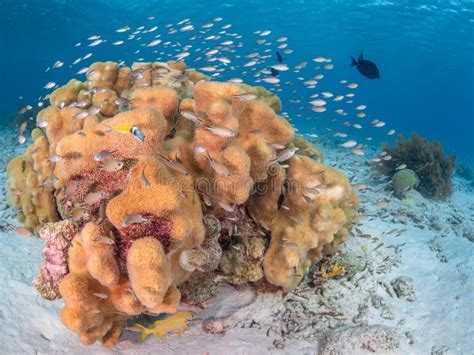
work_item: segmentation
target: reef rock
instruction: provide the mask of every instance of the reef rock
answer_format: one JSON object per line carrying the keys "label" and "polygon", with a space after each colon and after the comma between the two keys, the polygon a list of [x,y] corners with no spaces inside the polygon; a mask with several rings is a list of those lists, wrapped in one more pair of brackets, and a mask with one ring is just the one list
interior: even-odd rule
{"label": "reef rock", "polygon": [[402,299],[412,302],[416,301],[416,297],[415,286],[414,280],[410,277],[405,276],[401,276],[391,281],[391,284],[397,296]]}

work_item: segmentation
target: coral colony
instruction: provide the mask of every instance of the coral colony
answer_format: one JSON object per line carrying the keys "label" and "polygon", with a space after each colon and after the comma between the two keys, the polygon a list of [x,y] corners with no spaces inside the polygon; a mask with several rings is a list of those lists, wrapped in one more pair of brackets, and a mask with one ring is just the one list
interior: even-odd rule
{"label": "coral colony", "polygon": [[[8,165],[9,202],[18,210],[18,220],[46,241],[43,266],[34,284],[43,297],[50,300],[64,298],[61,320],[85,345],[100,341],[109,348],[116,345],[128,319],[141,314],[176,313],[182,298],[192,304],[194,294],[202,301],[203,288],[218,276],[233,284],[247,283],[270,290],[291,290],[298,286],[311,265],[337,249],[347,238],[357,213],[358,200],[345,175],[322,163],[322,153],[310,143],[295,136],[294,130],[285,118],[278,115],[281,105],[279,98],[263,88],[237,83],[211,81],[206,75],[189,69],[181,62],[155,63],[134,63],[130,69],[111,62],[98,62],[89,67],[86,82],[72,80],[49,95],[50,104],[37,115],[37,128],[32,131],[33,142],[24,153],[14,158]],[[189,316],[185,314],[175,319],[176,328],[182,331]]]}
{"label": "coral colony", "polygon": [[[436,141],[431,142],[415,133],[407,140],[403,135],[399,136],[395,147],[388,144],[384,145],[383,150],[378,157],[373,160],[376,164],[374,166],[376,170],[386,175],[394,177],[397,171],[406,169],[411,171],[403,173],[405,178],[398,180],[410,185],[410,188],[416,185],[419,192],[427,198],[438,200],[446,200],[453,192],[452,178],[454,171],[456,160],[455,155],[447,156],[444,151],[442,144]],[[395,193],[400,197],[400,192],[395,189]]]}

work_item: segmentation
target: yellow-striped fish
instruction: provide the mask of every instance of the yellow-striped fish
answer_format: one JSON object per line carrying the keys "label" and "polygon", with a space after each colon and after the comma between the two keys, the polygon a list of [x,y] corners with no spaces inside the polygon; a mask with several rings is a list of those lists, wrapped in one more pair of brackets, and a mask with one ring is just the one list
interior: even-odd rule
{"label": "yellow-striped fish", "polygon": [[138,126],[126,124],[121,125],[107,126],[109,130],[109,131],[113,131],[123,133],[129,133],[131,134],[141,142],[142,142],[143,144],[145,137],[143,133],[139,128]]}
{"label": "yellow-striped fish", "polygon": [[127,328],[128,330],[141,332],[140,338],[143,342],[150,334],[156,334],[157,338],[163,336],[175,330],[177,330],[178,337],[179,335],[180,337],[187,328],[187,322],[193,319],[193,313],[189,311],[182,311],[171,315],[165,319],[156,321],[155,321],[150,329],[142,325],[137,323],[133,327]]}

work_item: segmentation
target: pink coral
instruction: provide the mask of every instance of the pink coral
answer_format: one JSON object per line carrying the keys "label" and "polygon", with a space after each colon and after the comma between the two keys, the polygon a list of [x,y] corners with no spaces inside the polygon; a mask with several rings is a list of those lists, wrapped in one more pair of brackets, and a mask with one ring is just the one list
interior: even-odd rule
{"label": "pink coral", "polygon": [[134,240],[145,237],[153,237],[159,241],[166,252],[168,252],[170,245],[170,233],[172,228],[172,224],[170,220],[166,218],[158,217],[152,214],[142,214],[142,217],[147,221],[140,223],[134,223],[120,229],[115,235],[118,252],[121,258],[125,260],[129,249],[131,246]]}
{"label": "pink coral", "polygon": [[67,259],[67,251],[72,240],[77,231],[77,227],[68,220],[55,223],[49,223],[40,229],[39,235],[46,243],[43,253],[44,261],[41,267],[40,274],[33,280],[33,284],[45,299],[52,300],[60,297],[59,288],[59,283],[68,272]]}

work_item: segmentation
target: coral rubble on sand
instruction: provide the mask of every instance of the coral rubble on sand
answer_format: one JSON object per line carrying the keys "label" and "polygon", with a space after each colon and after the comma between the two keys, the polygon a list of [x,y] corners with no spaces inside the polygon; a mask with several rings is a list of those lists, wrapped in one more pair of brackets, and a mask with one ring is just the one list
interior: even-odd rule
{"label": "coral rubble on sand", "polygon": [[[342,173],[322,163],[322,153],[308,142],[294,136],[294,130],[286,120],[277,114],[281,105],[279,99],[264,89],[243,84],[214,82],[180,62],[134,64],[130,69],[111,62],[91,64],[86,82],[72,80],[49,95],[51,105],[38,114],[37,121],[49,121],[45,128],[32,130],[33,142],[24,153],[13,159],[8,166],[9,201],[18,211],[19,220],[46,239],[45,262],[35,284],[45,298],[52,299],[62,296],[65,302],[61,317],[66,326],[77,333],[84,344],[91,344],[98,340],[110,347],[116,344],[129,317],[145,313],[175,313],[182,298],[205,300],[212,296],[212,286],[207,293],[198,288],[213,284],[209,280],[217,277],[234,284],[248,283],[259,288],[292,290],[301,282],[311,265],[333,252],[347,239],[358,209],[358,200],[347,179]],[[247,93],[256,94],[256,100],[240,100],[238,96]]]}

